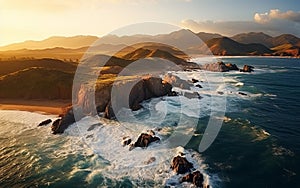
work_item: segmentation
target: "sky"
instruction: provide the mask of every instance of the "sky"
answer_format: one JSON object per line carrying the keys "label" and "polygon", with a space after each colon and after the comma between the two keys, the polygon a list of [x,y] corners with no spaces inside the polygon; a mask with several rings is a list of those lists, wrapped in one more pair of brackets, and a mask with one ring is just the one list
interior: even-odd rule
{"label": "sky", "polygon": [[283,33],[289,33],[300,37],[300,5],[299,0],[201,0],[87,0],[0,0],[0,46],[27,40],[41,40],[53,36],[95,35],[100,37],[110,33],[115,30],[127,25],[146,22],[155,22],[166,23],[189,29],[195,32],[207,32],[218,33],[229,36],[244,32],[264,32],[273,36],[279,35]]}

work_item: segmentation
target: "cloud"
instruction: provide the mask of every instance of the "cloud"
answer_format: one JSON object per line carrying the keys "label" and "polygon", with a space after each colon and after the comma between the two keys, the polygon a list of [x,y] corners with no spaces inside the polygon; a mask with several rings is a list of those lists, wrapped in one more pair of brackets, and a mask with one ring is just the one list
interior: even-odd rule
{"label": "cloud", "polygon": [[285,12],[282,12],[278,9],[272,9],[268,12],[264,13],[256,13],[254,16],[254,18],[255,22],[264,24],[275,20],[285,20],[289,21],[296,22],[300,23],[300,12],[295,12],[290,10]]}
{"label": "cloud", "polygon": [[275,36],[285,33],[293,34],[300,37],[300,12],[289,11],[283,12],[277,9],[273,9],[266,13],[255,13],[253,21],[220,21],[216,22],[212,21],[206,21],[184,20],[180,22],[182,27],[190,29],[195,32],[208,32],[219,33],[227,36],[231,36],[239,33],[258,32],[263,32],[270,35]]}

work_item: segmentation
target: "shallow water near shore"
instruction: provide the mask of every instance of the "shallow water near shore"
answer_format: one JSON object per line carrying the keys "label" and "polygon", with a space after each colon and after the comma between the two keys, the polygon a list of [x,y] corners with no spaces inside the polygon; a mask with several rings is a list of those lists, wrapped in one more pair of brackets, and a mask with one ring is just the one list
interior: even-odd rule
{"label": "shallow water near shore", "polygon": [[[48,118],[54,119],[57,117],[27,112],[1,110],[0,115],[0,142],[1,146],[0,161],[0,187],[69,187],[142,187],[191,186],[187,184],[179,185],[177,176],[169,169],[170,161],[181,148],[172,148],[162,147],[163,143],[156,143],[145,149],[137,148],[131,151],[126,147],[121,146],[122,137],[129,136],[136,138],[140,132],[150,129],[161,128],[156,134],[163,140],[173,133],[174,129],[184,125],[180,130],[191,137],[185,148],[188,156],[196,168],[206,175],[207,183],[215,187],[299,187],[300,171],[300,130],[299,126],[300,84],[297,80],[300,74],[300,64],[299,59],[267,58],[231,58],[227,57],[222,59],[226,63],[234,63],[241,67],[245,64],[253,65],[256,71],[252,73],[231,72],[227,73],[213,73],[197,71],[173,73],[182,78],[189,80],[195,77],[203,88],[193,87],[191,90],[199,93],[202,99],[189,99],[183,96],[158,98],[143,102],[144,109],[135,112],[136,121],[121,124],[103,119],[87,117],[80,121],[77,126],[73,125],[62,135],[52,135],[49,126],[43,127],[37,127],[38,123]],[[197,150],[207,124],[211,110],[218,108],[211,105],[211,95],[216,100],[226,97],[226,105],[225,118],[221,129],[215,141],[207,150],[199,154]],[[155,157],[156,161],[148,165],[144,163],[151,157]],[[222,77],[222,83],[217,80],[207,80],[209,74],[209,78]],[[176,123],[180,117],[181,124]],[[207,87],[214,84],[213,89]],[[247,94],[241,96],[238,92]],[[196,125],[191,128],[187,125]],[[179,92],[183,91],[177,88]]]}

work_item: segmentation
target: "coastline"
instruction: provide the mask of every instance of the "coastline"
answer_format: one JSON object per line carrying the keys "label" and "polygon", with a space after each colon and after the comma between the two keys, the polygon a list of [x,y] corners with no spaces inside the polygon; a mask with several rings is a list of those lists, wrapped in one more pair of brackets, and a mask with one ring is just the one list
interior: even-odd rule
{"label": "coastline", "polygon": [[64,112],[64,108],[70,105],[72,101],[68,100],[35,100],[15,99],[1,99],[0,106],[0,110],[17,110],[24,111],[35,112],[43,114],[59,115],[63,113]]}

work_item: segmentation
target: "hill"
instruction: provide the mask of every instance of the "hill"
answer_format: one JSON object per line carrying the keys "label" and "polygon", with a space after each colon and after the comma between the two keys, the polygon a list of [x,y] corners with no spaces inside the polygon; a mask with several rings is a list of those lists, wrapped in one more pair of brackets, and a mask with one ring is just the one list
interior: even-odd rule
{"label": "hill", "polygon": [[233,40],[240,43],[248,44],[253,43],[257,43],[262,44],[270,48],[271,47],[273,47],[273,44],[272,39],[274,38],[264,33],[260,32],[251,32],[247,33],[244,33],[238,34],[230,38]]}
{"label": "hill", "polygon": [[74,74],[52,69],[32,67],[14,72],[0,77],[0,98],[21,99],[71,99],[72,93],[72,86]]}
{"label": "hill", "polygon": [[221,37],[223,38],[215,38],[208,41],[206,43],[214,55],[266,55],[272,53],[270,49],[265,46],[261,44],[243,44],[226,37]]}
{"label": "hill", "polygon": [[59,47],[66,48],[79,48],[89,46],[93,43],[99,38],[95,36],[79,36],[67,37],[55,36],[44,40],[38,41],[32,41],[32,40],[8,45],[1,47],[0,46],[0,51],[14,50],[23,49],[42,49]]}
{"label": "hill", "polygon": [[205,42],[214,38],[219,38],[223,37],[222,35],[214,33],[210,33],[200,32],[195,34],[199,37],[199,38]]}
{"label": "hill", "polygon": [[77,64],[72,63],[54,59],[34,59],[32,60],[18,60],[4,61],[0,61],[0,76],[1,76],[18,71],[22,71],[21,70],[35,67],[39,67],[49,69],[62,71],[67,72],[75,72],[77,67]]}

